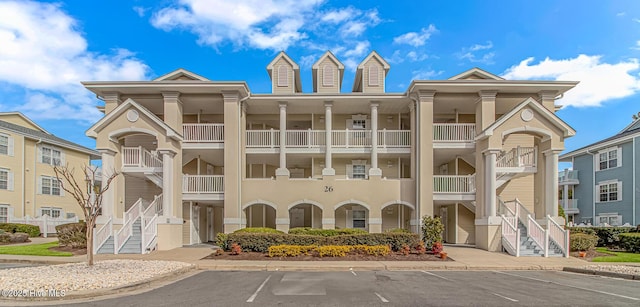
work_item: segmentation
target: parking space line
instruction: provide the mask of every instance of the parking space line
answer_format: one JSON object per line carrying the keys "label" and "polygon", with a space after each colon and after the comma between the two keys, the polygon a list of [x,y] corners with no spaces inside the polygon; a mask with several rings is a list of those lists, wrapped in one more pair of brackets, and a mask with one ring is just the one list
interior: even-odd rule
{"label": "parking space line", "polygon": [[425,271],[420,271],[422,272],[429,275],[445,280],[449,281],[451,280],[447,278],[436,274]]}
{"label": "parking space line", "polygon": [[267,282],[268,282],[271,277],[271,275],[269,275],[262,283],[259,287],[253,294],[246,302],[250,303],[254,301],[254,300],[258,294],[262,289]]}
{"label": "parking space line", "polygon": [[492,271],[499,274],[502,274],[521,278],[526,279],[555,284],[581,290],[587,291],[619,297],[628,299],[636,301],[640,301],[640,298],[637,298],[618,294],[609,292],[592,289],[575,286],[556,282],[548,280],[538,279],[539,278],[530,277],[514,274],[498,271]]}
{"label": "parking space line", "polygon": [[504,296],[497,293],[491,293],[497,296],[513,302],[518,302],[518,300]]}
{"label": "parking space line", "polygon": [[357,274],[353,271],[349,271],[355,276],[357,276]]}
{"label": "parking space line", "polygon": [[389,301],[378,293],[376,292],[373,293],[384,303],[388,303]]}

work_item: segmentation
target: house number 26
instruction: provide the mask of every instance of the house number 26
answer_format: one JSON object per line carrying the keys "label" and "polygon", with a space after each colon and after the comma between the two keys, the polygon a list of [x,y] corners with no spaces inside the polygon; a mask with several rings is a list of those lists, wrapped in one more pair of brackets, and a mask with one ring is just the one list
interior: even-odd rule
{"label": "house number 26", "polygon": [[324,192],[333,192],[333,187],[331,186],[325,186],[324,188]]}

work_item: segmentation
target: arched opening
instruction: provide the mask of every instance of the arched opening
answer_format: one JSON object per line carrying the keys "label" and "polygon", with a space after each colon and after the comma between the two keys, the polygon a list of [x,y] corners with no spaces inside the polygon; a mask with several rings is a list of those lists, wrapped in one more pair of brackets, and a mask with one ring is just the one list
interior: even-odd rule
{"label": "arched opening", "polygon": [[276,228],[276,211],[272,206],[265,204],[257,203],[249,206],[244,209],[244,211],[246,218],[246,227],[259,227]]}
{"label": "arched opening", "polygon": [[322,209],[313,204],[307,203],[301,203],[294,206],[289,209],[290,228],[306,227],[315,228],[322,228]]}
{"label": "arched opening", "polygon": [[382,231],[384,232],[388,230],[395,229],[400,229],[411,230],[411,220],[413,219],[414,209],[407,204],[398,203],[394,203],[386,206],[381,209],[382,223]]}
{"label": "arched opening", "polygon": [[124,195],[124,207],[125,212],[139,200],[137,199],[142,199],[146,207],[149,204],[158,196],[162,194],[162,158],[157,152],[157,139],[155,135],[141,131],[137,132],[117,135],[117,139],[120,146],[120,154],[122,162],[122,173],[126,187]]}
{"label": "arched opening", "polygon": [[355,228],[360,229],[369,230],[369,210],[364,204],[352,203],[347,203],[342,205],[335,209],[335,225],[337,229],[344,228]]}

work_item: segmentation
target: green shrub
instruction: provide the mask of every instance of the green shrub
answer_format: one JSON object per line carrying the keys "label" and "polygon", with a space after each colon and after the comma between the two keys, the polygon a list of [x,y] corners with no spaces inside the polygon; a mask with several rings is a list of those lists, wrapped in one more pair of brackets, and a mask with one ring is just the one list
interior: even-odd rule
{"label": "green shrub", "polygon": [[232,243],[238,243],[246,251],[251,251],[264,253],[268,251],[269,247],[277,245],[300,245],[304,246],[313,245],[319,246],[332,245],[345,245],[349,246],[362,245],[388,245],[392,250],[397,251],[404,245],[415,246],[419,240],[418,234],[409,233],[390,233],[358,234],[331,236],[330,237],[320,236],[303,235],[252,233],[234,233],[228,235],[227,242],[227,247]]}
{"label": "green shrub", "polygon": [[322,236],[327,237],[340,235],[359,234],[365,234],[369,233],[366,230],[362,229],[347,228],[343,229],[321,229],[305,227],[299,228],[293,228],[289,230],[289,234],[296,235],[309,235]]}
{"label": "green shrub", "polygon": [[10,233],[18,233],[16,232],[26,233],[31,237],[38,237],[40,234],[40,230],[38,226],[34,225],[25,224],[9,223],[0,223],[0,229]]}
{"label": "green shrub", "polygon": [[276,229],[265,227],[247,227],[249,228],[244,228],[234,231],[234,233],[277,233],[281,234],[285,233],[281,231]]}
{"label": "green shrub", "polygon": [[58,237],[60,246],[70,246],[74,248],[86,248],[86,224],[83,222],[79,222],[77,223],[70,223],[56,226],[57,237]]}
{"label": "green shrub", "polygon": [[227,250],[228,248],[227,242],[228,236],[227,234],[221,232],[216,234],[216,245],[222,249],[223,250]]}
{"label": "green shrub", "polygon": [[636,253],[640,253],[640,233],[621,233],[623,234],[619,234],[621,245],[620,243],[621,248],[625,249],[626,251]]}
{"label": "green shrub", "polygon": [[595,235],[583,233],[570,233],[570,251],[586,251],[595,248],[598,239]]}
{"label": "green shrub", "polygon": [[315,248],[315,252],[317,253],[318,257],[326,257],[324,256],[333,257],[343,257],[352,250],[353,247],[349,246],[348,246],[324,245],[326,246],[319,246]]}
{"label": "green shrub", "polygon": [[411,233],[411,231],[403,228],[394,228],[392,229],[388,229],[384,232],[389,233]]}
{"label": "green shrub", "polygon": [[28,241],[29,235],[26,233],[21,233],[19,232],[15,233],[1,232],[0,235],[0,243],[6,244],[11,243],[23,243]]}
{"label": "green shrub", "polygon": [[423,216],[422,221],[422,227],[421,225],[423,239],[422,239],[427,249],[431,249],[433,244],[436,242],[442,242],[442,237],[444,230],[444,226],[441,221],[440,217]]}
{"label": "green shrub", "polygon": [[637,228],[633,227],[569,227],[571,233],[582,233],[593,234],[598,237],[597,247],[620,247],[620,239],[619,234],[624,233],[635,232]]}

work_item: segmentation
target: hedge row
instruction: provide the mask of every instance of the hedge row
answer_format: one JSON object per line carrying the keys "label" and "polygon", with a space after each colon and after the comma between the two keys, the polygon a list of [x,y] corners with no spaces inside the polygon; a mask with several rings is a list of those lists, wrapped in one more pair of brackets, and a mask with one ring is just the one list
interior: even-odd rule
{"label": "hedge row", "polygon": [[636,253],[640,253],[640,233],[624,233],[626,234],[621,234],[619,235],[620,239],[620,244],[621,248],[625,249],[626,251]]}
{"label": "hedge row", "polygon": [[581,233],[570,233],[570,251],[585,251],[594,249],[598,241],[598,237],[593,234]]}
{"label": "hedge row", "polygon": [[13,243],[23,243],[28,241],[29,235],[25,233],[19,233],[21,232],[16,233],[12,233],[6,232],[2,231],[4,232],[0,232],[0,243],[4,244]]}
{"label": "hedge row", "polygon": [[34,225],[25,224],[9,223],[0,223],[0,229],[6,231],[4,232],[13,233],[26,233],[31,237],[38,237],[40,234],[40,230],[38,226]]}
{"label": "hedge row", "polygon": [[231,246],[232,243],[237,243],[246,251],[266,253],[271,246],[280,245],[299,245],[306,246],[345,245],[349,246],[362,245],[381,245],[390,246],[391,250],[398,251],[404,245],[413,246],[417,245],[419,238],[418,234],[409,233],[382,233],[341,235],[328,237],[321,236],[257,233],[232,233],[227,236],[225,246]]}
{"label": "hedge row", "polygon": [[326,237],[342,235],[359,234],[365,234],[369,233],[366,230],[360,229],[347,228],[343,229],[321,229],[305,227],[300,228],[293,228],[289,230],[289,234],[296,235],[307,235],[322,236]]}
{"label": "hedge row", "polygon": [[293,257],[301,255],[311,255],[319,257],[323,257],[327,256],[332,257],[343,257],[352,252],[362,254],[377,256],[385,256],[390,254],[392,249],[387,245],[377,245],[373,246],[367,245],[345,246],[328,245],[324,246],[311,246],[289,245],[278,245],[269,247],[268,252],[269,257]]}
{"label": "hedge row", "polygon": [[284,232],[273,228],[263,227],[249,227],[245,228],[241,228],[233,232],[236,233],[273,233],[284,234]]}
{"label": "hedge row", "polygon": [[569,227],[570,233],[583,233],[596,235],[598,238],[597,247],[620,247],[620,239],[619,235],[622,233],[636,232],[636,227]]}
{"label": "hedge row", "polygon": [[74,248],[82,248],[86,247],[86,225],[83,221],[78,223],[70,223],[56,226],[56,231],[60,246],[70,246]]}

